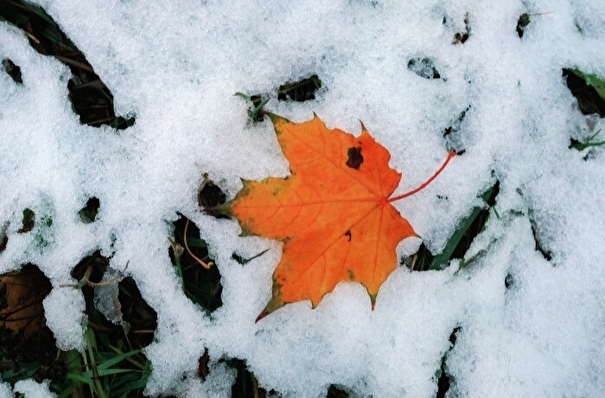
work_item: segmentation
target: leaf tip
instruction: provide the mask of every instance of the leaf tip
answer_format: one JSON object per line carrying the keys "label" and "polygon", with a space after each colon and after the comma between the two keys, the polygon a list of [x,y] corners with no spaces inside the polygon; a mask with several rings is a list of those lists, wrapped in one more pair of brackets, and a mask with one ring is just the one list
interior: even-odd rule
{"label": "leaf tip", "polygon": [[279,123],[291,123],[291,121],[283,117],[273,113],[269,112],[264,112],[264,114],[270,118],[271,122],[275,125]]}
{"label": "leaf tip", "polygon": [[259,323],[258,322],[269,314],[269,312],[265,310],[263,310],[257,317],[255,321],[255,323]]}
{"label": "leaf tip", "polygon": [[360,121],[362,132],[366,132],[368,131],[366,127],[363,122],[363,121],[360,120]]}
{"label": "leaf tip", "polygon": [[371,302],[371,310],[374,311],[376,303],[376,294],[369,294]]}

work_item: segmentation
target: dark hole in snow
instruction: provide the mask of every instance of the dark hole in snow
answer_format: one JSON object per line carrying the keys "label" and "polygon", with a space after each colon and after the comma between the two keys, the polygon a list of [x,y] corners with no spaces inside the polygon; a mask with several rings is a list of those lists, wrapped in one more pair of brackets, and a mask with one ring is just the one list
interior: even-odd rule
{"label": "dark hole in snow", "polygon": [[531,223],[532,233],[535,243],[535,250],[542,254],[542,255],[547,261],[551,261],[552,259],[552,253],[545,249],[542,244],[540,240],[540,235],[537,228],[535,221],[531,220],[530,221]]}
{"label": "dark hole in snow", "polygon": [[457,335],[461,329],[461,327],[455,327],[449,337],[450,347],[444,354],[442,358],[441,363],[440,369],[438,369],[436,373],[437,383],[438,390],[436,394],[436,398],[445,398],[448,391],[454,378],[448,373],[447,368],[447,359],[449,354],[454,347],[457,339]]}
{"label": "dark hole in snow", "polygon": [[458,32],[454,34],[454,38],[453,39],[452,44],[456,45],[458,44],[462,44],[466,42],[470,36],[471,31],[469,23],[469,17],[467,13],[464,20],[465,28],[466,29],[462,32]]}
{"label": "dark hole in snow", "polygon": [[441,77],[434,64],[434,61],[430,58],[423,58],[417,57],[409,60],[407,66],[410,71],[423,78],[428,79],[440,79]]}
{"label": "dark hole in snow", "polygon": [[338,386],[333,384],[328,387],[326,398],[347,398],[351,395],[346,391],[345,390],[343,386]]}
{"label": "dark hole in snow", "polygon": [[221,212],[217,207],[225,203],[226,199],[226,196],[219,186],[212,181],[205,178],[202,183],[198,193],[198,203],[205,213],[219,219],[225,219],[230,218]]}
{"label": "dark hole in snow", "polygon": [[[72,270],[70,274],[73,278],[79,281],[83,278],[88,271],[89,275],[88,280],[94,283],[100,282],[108,266],[109,262],[108,258],[101,255],[99,250],[82,259]],[[90,268],[90,271],[87,270]]]}
{"label": "dark hole in snow", "polygon": [[9,59],[3,59],[2,62],[2,66],[5,71],[12,79],[15,83],[21,84],[23,83],[21,70],[20,67],[15,64]]}
{"label": "dark hole in snow", "polygon": [[204,352],[202,355],[198,360],[198,367],[196,371],[196,376],[200,378],[204,381],[205,381],[210,372],[208,364],[210,359],[209,354],[207,349],[206,348]]}
{"label": "dark hole in snow", "polygon": [[228,366],[236,370],[237,374],[236,379],[232,387],[232,398],[244,398],[255,397],[264,398],[268,396],[274,396],[273,390],[268,392],[257,384],[258,382],[254,374],[249,371],[247,367],[246,361],[236,358],[229,359],[223,360]]}
{"label": "dark hole in snow", "polygon": [[521,14],[517,22],[516,31],[520,39],[521,38],[522,38],[524,34],[524,28],[528,26],[531,21],[530,16],[528,13],[524,13],[522,14]]}
{"label": "dark hole in snow", "polygon": [[134,117],[126,117],[116,116],[114,108],[113,95],[107,87],[101,80],[83,54],[63,32],[56,22],[40,7],[21,0],[2,0],[0,4],[0,18],[5,20],[23,30],[26,34],[30,44],[39,54],[52,56],[70,68],[73,78],[68,82],[69,97],[75,112],[79,115],[81,123],[96,127],[103,125],[109,125],[116,129],[124,129],[136,123]]}
{"label": "dark hole in snow", "polygon": [[[302,102],[315,99],[315,95],[317,90],[323,86],[320,78],[315,74],[311,76],[295,82],[290,82],[280,85],[276,92],[278,101],[290,101]],[[251,102],[251,106],[248,110],[248,115],[253,123],[262,122],[266,113],[262,110],[272,96],[271,94],[265,94],[257,93],[249,95],[239,92],[235,94]]]}
{"label": "dark hole in snow", "polygon": [[[203,308],[209,314],[223,305],[221,295],[222,291],[221,276],[218,267],[208,255],[208,247],[206,242],[200,238],[200,231],[196,225],[180,214],[178,219],[173,223],[174,229],[174,242],[179,253],[175,256],[175,247],[171,246],[169,250],[169,255],[178,275],[182,282],[183,291],[188,298]],[[208,269],[203,266],[200,261],[210,265]],[[185,229],[187,242],[188,250],[185,245]]]}
{"label": "dark hole in snow", "polygon": [[134,279],[128,277],[119,282],[119,292],[118,296],[124,321],[130,325],[127,335],[130,342],[135,348],[148,346],[153,340],[154,334],[157,327],[157,313],[143,298]]}
{"label": "dark hole in snow", "polygon": [[8,237],[6,233],[6,230],[8,226],[8,224],[7,222],[4,226],[0,227],[0,253],[5,250],[8,243]]}
{"label": "dark hole in snow", "polygon": [[[149,306],[142,296],[133,278],[127,277],[121,280],[118,273],[118,278],[107,283],[117,285],[117,295],[114,299],[117,310],[122,316],[123,324],[117,324],[109,320],[96,308],[94,300],[94,286],[84,285],[82,289],[86,304],[86,313],[88,321],[88,325],[96,335],[103,335],[103,342],[109,344],[107,348],[124,346],[124,351],[145,347],[151,343],[157,326],[157,312]],[[89,273],[88,279],[91,283],[100,283],[109,265],[109,259],[101,255],[99,250],[83,259],[73,268],[71,274],[77,281],[81,281]]]}
{"label": "dark hole in snow", "polygon": [[514,284],[514,278],[511,273],[508,273],[506,276],[504,282],[506,290],[507,289],[511,288]]}
{"label": "dark hole in snow", "polygon": [[433,262],[434,256],[428,249],[423,242],[419,247],[417,252],[413,255],[409,257],[401,259],[401,265],[405,265],[412,271],[424,271],[429,270]]}
{"label": "dark hole in snow", "polygon": [[92,197],[87,200],[86,206],[81,209],[78,213],[81,220],[85,223],[91,223],[95,221],[100,205],[99,199],[95,197]]}
{"label": "dark hole in snow", "polygon": [[[567,86],[577,101],[579,109],[583,114],[587,115],[596,113],[601,117],[605,117],[605,92],[605,78],[598,77],[572,69],[564,68],[562,74],[566,81]],[[596,91],[598,87],[600,91]]]}
{"label": "dark hole in snow", "polygon": [[451,123],[448,127],[445,128],[442,134],[446,142],[446,149],[449,151],[455,151],[458,156],[462,155],[466,150],[464,146],[462,134],[463,134],[463,124],[468,113],[471,108],[471,105],[468,105]]}
{"label": "dark hole in snow", "polygon": [[348,159],[346,165],[351,168],[358,170],[361,164],[363,163],[364,159],[361,153],[363,148],[359,147],[352,147],[347,150]]}
{"label": "dark hole in snow", "polygon": [[277,92],[279,102],[280,101],[292,100],[293,101],[302,102],[315,99],[315,94],[318,89],[322,87],[322,83],[320,78],[315,74],[311,76],[295,82],[290,82],[280,86]]}
{"label": "dark hole in snow", "polygon": [[263,101],[263,99],[261,95],[253,95],[249,98],[252,103],[253,107],[249,110],[249,114],[251,118],[252,118],[254,122],[261,122],[264,120],[264,116],[262,112],[259,111],[261,111],[263,106],[264,106]]}
{"label": "dark hole in snow", "polygon": [[221,188],[212,181],[208,180],[205,180],[198,194],[198,203],[200,207],[205,208],[211,208],[225,203],[226,199],[226,195],[221,189]]}
{"label": "dark hole in snow", "polygon": [[32,209],[27,208],[23,210],[22,223],[22,227],[17,231],[20,233],[26,233],[30,231],[34,228],[35,224],[35,213]]}

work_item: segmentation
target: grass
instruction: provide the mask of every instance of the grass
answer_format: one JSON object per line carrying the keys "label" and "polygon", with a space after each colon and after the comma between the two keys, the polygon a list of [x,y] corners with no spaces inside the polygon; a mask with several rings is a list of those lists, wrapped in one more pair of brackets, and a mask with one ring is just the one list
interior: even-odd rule
{"label": "grass", "polygon": [[499,191],[499,184],[497,180],[493,185],[488,188],[480,197],[486,205],[474,207],[471,211],[469,215],[460,221],[457,227],[448,240],[443,250],[439,253],[434,255],[422,244],[417,253],[410,258],[407,266],[413,271],[442,270],[448,266],[450,261],[454,259],[462,259],[461,268],[469,264],[473,259],[465,259],[466,252],[470,247],[473,241],[484,229],[486,222],[493,215],[500,217],[495,209],[495,200]]}
{"label": "grass", "polygon": [[[81,262],[74,270],[74,275],[81,275],[83,269],[89,283],[80,283],[75,287],[63,288],[81,288],[86,301],[87,323],[84,336],[87,348],[82,352],[74,351],[64,351],[57,349],[51,332],[45,326],[39,329],[34,335],[27,337],[20,331],[12,333],[4,327],[0,329],[4,338],[2,347],[0,363],[4,364],[1,375],[2,379],[12,384],[20,380],[32,378],[39,381],[50,379],[50,389],[60,397],[141,397],[151,370],[151,365],[142,352],[142,348],[151,342],[156,322],[155,312],[143,302],[133,280],[128,278],[118,283],[118,296],[122,306],[122,315],[130,325],[130,330],[110,322],[96,310],[93,301],[94,280],[98,281],[103,270],[107,265],[107,261],[97,253]],[[43,326],[43,315],[41,311],[30,316],[32,321],[41,318]],[[50,285],[39,269],[38,272],[44,278],[40,283],[48,283],[47,294],[50,290]],[[36,304],[41,306],[44,295],[39,295]],[[10,292],[13,287],[9,285],[6,289]],[[37,289],[34,285],[28,289]]]}

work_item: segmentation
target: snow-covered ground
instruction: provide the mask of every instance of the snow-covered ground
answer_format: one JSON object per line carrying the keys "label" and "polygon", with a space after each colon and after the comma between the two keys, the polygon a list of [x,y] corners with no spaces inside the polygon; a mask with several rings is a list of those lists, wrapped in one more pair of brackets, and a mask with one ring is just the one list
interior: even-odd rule
{"label": "snow-covered ground", "polygon": [[[97,250],[111,258],[111,267],[119,271],[129,262],[127,274],[135,279],[146,301],[158,312],[156,340],[144,351],[154,367],[146,393],[185,396],[228,396],[236,374],[219,359],[229,357],[244,359],[262,387],[293,397],[322,397],[332,383],[359,397],[433,397],[437,390],[436,374],[447,351],[447,371],[453,378],[448,397],[599,397],[605,387],[605,149],[569,150],[570,136],[582,141],[605,127],[603,119],[582,115],[562,76],[562,69],[572,67],[605,77],[605,8],[600,0],[454,1],[342,0],[338,1],[94,0],[37,0],[84,54],[114,95],[117,114],[136,114],[136,124],[124,131],[85,126],[71,109],[66,86],[70,71],[55,59],[35,53],[20,30],[0,22],[0,58],[9,58],[22,69],[22,86],[0,72],[0,225],[10,237],[5,251],[0,254],[0,273],[16,269],[26,262],[37,264],[54,286],[44,303],[48,324],[62,349],[83,348],[84,300],[79,291],[58,286],[74,282],[69,273],[79,260]],[[440,272],[413,272],[398,268],[382,286],[373,312],[366,292],[358,283],[342,284],[314,310],[307,301],[288,305],[255,324],[255,319],[271,296],[271,275],[282,253],[279,243],[256,237],[240,237],[237,220],[218,220],[203,213],[197,204],[197,191],[205,173],[232,198],[241,187],[241,180],[287,175],[288,166],[279,149],[271,123],[249,123],[248,103],[233,93],[274,93],[279,85],[317,74],[323,83],[314,100],[301,103],[271,100],[265,108],[294,121],[310,120],[314,112],[331,127],[360,134],[360,121],[392,155],[391,166],[405,174],[397,194],[418,186],[440,165],[451,145],[463,151],[431,186],[414,196],[394,204],[435,254],[441,250],[457,225],[480,201],[477,197],[497,180],[501,183],[495,209],[501,218],[492,217],[468,254],[481,253],[472,265],[460,270],[457,263]],[[184,296],[168,255],[168,236],[179,211],[198,225],[222,274],[223,304],[210,318]],[[24,208],[53,218],[46,247],[37,247],[33,234],[17,234]],[[431,58],[441,77],[427,80],[407,68],[410,59]],[[82,224],[77,213],[92,195],[100,199],[100,211],[95,223]],[[210,356],[210,373],[206,382],[194,377],[197,361],[206,348]],[[515,30],[520,14],[537,12],[521,40]],[[243,267],[230,257],[235,252],[253,255],[267,248],[271,250]],[[21,382],[14,389],[37,395],[48,391],[48,386]],[[468,109],[459,129],[443,139],[443,131]],[[532,225],[552,259],[547,260],[535,247]],[[464,44],[452,45],[455,34],[466,31],[466,19],[471,35]],[[453,350],[448,336],[459,327]]]}

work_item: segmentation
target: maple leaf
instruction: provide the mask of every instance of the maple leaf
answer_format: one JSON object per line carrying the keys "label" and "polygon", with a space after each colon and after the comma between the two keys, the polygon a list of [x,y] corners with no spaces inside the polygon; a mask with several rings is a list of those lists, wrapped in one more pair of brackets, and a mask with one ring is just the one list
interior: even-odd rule
{"label": "maple leaf", "polygon": [[417,236],[409,222],[399,214],[391,202],[413,194],[431,182],[452,157],[453,152],[438,172],[420,187],[406,194],[389,198],[400,183],[401,174],[388,166],[390,153],[372,138],[363,125],[361,135],[357,137],[338,129],[330,130],[316,115],[311,121],[296,124],[278,116],[269,114],[274,125],[278,141],[290,165],[291,175],[285,178],[268,178],[261,181],[243,181],[243,188],[232,201],[222,206],[220,210],[236,216],[245,235],[258,235],[284,242],[282,257],[273,274],[273,297],[257,320],[288,303],[309,299],[316,307],[325,294],[331,292],[340,281],[356,281],[367,288],[373,307],[380,286],[397,266],[396,245],[406,237]]}

